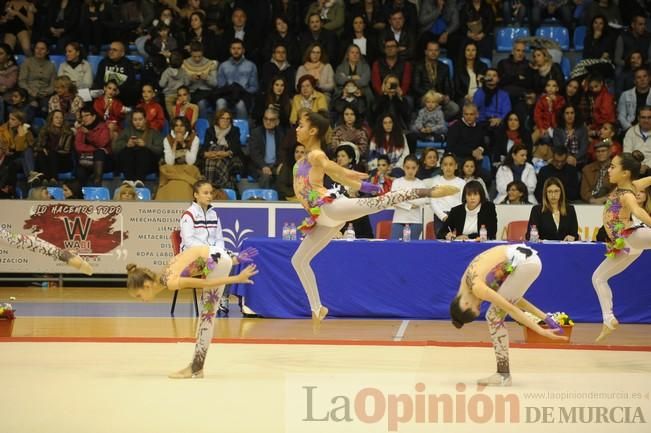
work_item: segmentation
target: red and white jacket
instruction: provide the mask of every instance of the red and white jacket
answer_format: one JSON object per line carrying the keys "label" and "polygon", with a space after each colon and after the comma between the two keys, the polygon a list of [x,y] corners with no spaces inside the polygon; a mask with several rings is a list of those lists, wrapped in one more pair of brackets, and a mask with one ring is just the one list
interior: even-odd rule
{"label": "red and white jacket", "polygon": [[213,254],[219,251],[226,251],[221,224],[216,208],[209,206],[205,212],[201,206],[195,202],[182,214],[180,222],[181,240],[181,251],[192,246],[201,246],[206,245],[210,247],[210,253]]}

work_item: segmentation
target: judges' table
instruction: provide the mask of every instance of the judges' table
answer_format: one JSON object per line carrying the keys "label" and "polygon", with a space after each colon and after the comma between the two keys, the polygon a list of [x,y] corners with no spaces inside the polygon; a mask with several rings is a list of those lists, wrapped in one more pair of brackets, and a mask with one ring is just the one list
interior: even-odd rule
{"label": "judges' table", "polygon": [[[329,308],[331,316],[346,317],[383,317],[425,319],[449,319],[449,303],[458,290],[461,275],[472,258],[496,243],[428,241],[409,242],[357,240],[353,241],[336,240],[332,242],[312,262],[320,290],[322,303]],[[532,245],[539,253],[544,266],[541,275],[527,293],[525,297],[545,311],[565,311],[575,320],[585,322],[601,322],[601,314],[596,294],[591,284],[591,275],[604,257],[605,249],[602,244],[582,243],[541,243]],[[246,304],[263,317],[284,318],[306,317],[309,312],[307,297],[289,260],[300,243],[269,238],[248,238],[241,248],[254,247],[260,251],[255,260],[260,272],[255,278],[255,285],[235,285],[233,292],[246,297]],[[615,313],[620,321],[632,323],[651,323],[651,293],[649,281],[651,274],[651,253],[644,254],[623,273],[611,280],[614,295]]]}

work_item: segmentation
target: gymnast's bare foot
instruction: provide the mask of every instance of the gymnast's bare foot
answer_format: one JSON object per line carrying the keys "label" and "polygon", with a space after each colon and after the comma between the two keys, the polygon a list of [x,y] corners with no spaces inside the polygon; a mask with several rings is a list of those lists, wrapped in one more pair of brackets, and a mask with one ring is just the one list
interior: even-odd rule
{"label": "gymnast's bare foot", "polygon": [[91,265],[78,255],[74,254],[69,260],[68,258],[67,264],[77,269],[83,273],[89,276],[93,274],[93,269]]}
{"label": "gymnast's bare foot", "polygon": [[612,317],[609,321],[603,323],[602,328],[600,335],[596,338],[595,342],[600,342],[613,332],[616,330],[619,325],[619,323],[616,318]]}
{"label": "gymnast's bare foot", "polygon": [[327,315],[329,311],[327,307],[323,306],[322,305],[318,311],[313,311],[312,314],[312,318],[313,322],[321,322]]}
{"label": "gymnast's bare foot", "polygon": [[459,193],[460,190],[456,187],[451,185],[438,185],[431,188],[430,193],[430,197],[435,198],[439,198]]}
{"label": "gymnast's bare foot", "polygon": [[185,368],[177,372],[170,373],[168,376],[171,379],[176,379],[203,378],[203,370],[200,370],[194,373],[193,373],[191,368],[191,364]]}

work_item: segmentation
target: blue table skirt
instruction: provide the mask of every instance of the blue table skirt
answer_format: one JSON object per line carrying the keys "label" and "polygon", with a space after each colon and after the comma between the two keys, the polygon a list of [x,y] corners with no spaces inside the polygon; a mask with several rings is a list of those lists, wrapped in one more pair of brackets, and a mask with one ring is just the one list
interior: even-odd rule
{"label": "blue table skirt", "polygon": [[[323,304],[329,308],[331,316],[340,317],[438,319],[449,319],[449,303],[458,290],[461,276],[470,261],[482,251],[495,245],[491,243],[428,241],[409,242],[356,240],[358,241],[333,241],[311,262],[317,278]],[[542,260],[543,268],[541,275],[527,293],[525,297],[545,311],[565,311],[577,322],[601,322],[601,314],[597,297],[591,282],[592,272],[604,258],[605,248],[603,244],[545,244],[534,245]],[[265,238],[248,238],[242,247],[256,247],[260,253],[255,261],[261,271],[255,278],[255,285],[236,285],[233,289],[236,294],[246,296],[246,304],[263,317],[295,318],[308,316],[309,308],[306,295],[290,262],[299,242]],[[623,273],[611,280],[614,294],[615,313],[621,322],[634,323],[651,323],[651,286],[648,279],[651,274],[651,253],[644,254]]]}

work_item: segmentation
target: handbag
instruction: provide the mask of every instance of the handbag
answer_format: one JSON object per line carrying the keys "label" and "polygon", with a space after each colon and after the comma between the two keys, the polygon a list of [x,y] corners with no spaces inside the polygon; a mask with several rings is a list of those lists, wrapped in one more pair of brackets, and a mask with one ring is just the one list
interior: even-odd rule
{"label": "handbag", "polygon": [[94,157],[92,153],[81,153],[79,157],[79,162],[80,166],[85,167],[92,167],[94,162]]}

